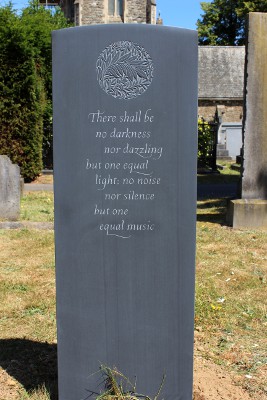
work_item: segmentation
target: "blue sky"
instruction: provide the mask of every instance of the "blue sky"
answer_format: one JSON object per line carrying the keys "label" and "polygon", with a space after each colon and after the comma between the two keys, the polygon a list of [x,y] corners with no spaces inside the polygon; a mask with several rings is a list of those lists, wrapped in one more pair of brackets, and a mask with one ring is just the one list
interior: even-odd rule
{"label": "blue sky", "polygon": [[192,29],[196,29],[196,21],[200,16],[202,12],[200,5],[200,1],[196,0],[157,0],[157,9],[163,19],[165,26],[174,26],[184,28]]}
{"label": "blue sky", "polygon": [[[164,26],[173,26],[191,29],[196,29],[195,25],[197,20],[200,16],[201,12],[200,1],[196,0],[157,0],[157,10],[160,11],[162,17],[164,21]],[[12,0],[13,3],[16,9],[19,9],[27,4],[27,0]],[[6,0],[0,0],[0,4],[3,4],[7,2]]]}

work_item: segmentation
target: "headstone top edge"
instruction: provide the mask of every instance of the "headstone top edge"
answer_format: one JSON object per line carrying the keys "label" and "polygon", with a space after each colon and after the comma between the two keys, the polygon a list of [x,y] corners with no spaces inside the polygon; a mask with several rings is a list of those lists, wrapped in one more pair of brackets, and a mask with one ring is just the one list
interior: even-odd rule
{"label": "headstone top edge", "polygon": [[12,164],[13,168],[18,168],[20,171],[20,168],[18,164],[12,162],[12,161],[8,155],[4,154],[0,154],[0,159],[2,162],[6,162],[7,163],[11,166]]}
{"label": "headstone top edge", "polygon": [[151,31],[155,33],[164,32],[177,32],[191,34],[197,37],[197,30],[185,28],[169,26],[164,26],[145,24],[98,24],[94,25],[90,25],[75,27],[66,28],[52,31],[52,37],[59,35],[79,32],[87,30],[92,32],[101,30],[104,31],[121,31],[126,30],[134,32],[146,31]]}
{"label": "headstone top edge", "polygon": [[266,14],[266,12],[249,12],[249,17],[253,16],[252,17],[254,16],[252,15],[259,15],[257,16],[262,15],[264,17]]}
{"label": "headstone top edge", "polygon": [[9,159],[8,155],[4,154],[0,154],[0,159],[5,160],[10,164],[12,164],[12,162],[10,158]]}

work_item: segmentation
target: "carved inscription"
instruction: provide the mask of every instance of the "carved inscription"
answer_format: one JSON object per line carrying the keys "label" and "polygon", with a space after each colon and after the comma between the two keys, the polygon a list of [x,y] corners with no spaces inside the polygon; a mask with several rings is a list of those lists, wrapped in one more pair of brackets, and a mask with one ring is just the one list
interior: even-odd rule
{"label": "carved inscription", "polygon": [[[109,115],[105,111],[97,110],[89,113],[88,118],[90,130],[95,136],[95,140],[99,141],[101,149],[101,161],[89,155],[85,162],[85,167],[89,174],[96,191],[99,191],[99,202],[93,205],[91,212],[99,221],[98,230],[103,231],[109,236],[114,236],[125,239],[131,238],[134,233],[139,232],[149,233],[157,229],[156,222],[149,220],[135,222],[130,210],[136,205],[141,207],[145,203],[153,204],[157,198],[157,189],[161,183],[161,177],[154,172],[155,165],[163,156],[163,147],[150,143],[153,136],[153,125],[156,121],[151,109],[138,110],[132,115],[128,115],[127,111],[120,115]],[[113,223],[114,218],[120,222]]]}
{"label": "carved inscription", "polygon": [[152,81],[153,75],[153,66],[152,59],[144,48],[137,44],[127,41],[119,41],[108,46],[100,55],[97,61],[96,67],[97,73],[97,78],[101,88],[108,94],[119,99],[132,99],[144,93],[148,88]]}

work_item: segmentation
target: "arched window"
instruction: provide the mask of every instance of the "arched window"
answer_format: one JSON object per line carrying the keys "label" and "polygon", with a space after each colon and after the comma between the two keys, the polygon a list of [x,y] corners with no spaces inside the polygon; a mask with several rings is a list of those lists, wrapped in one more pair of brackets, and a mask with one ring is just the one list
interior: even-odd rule
{"label": "arched window", "polygon": [[124,0],[108,0],[108,14],[111,16],[119,16],[123,17],[124,9]]}
{"label": "arched window", "polygon": [[74,20],[75,26],[79,26],[80,24],[80,9],[79,0],[75,0],[74,5]]}

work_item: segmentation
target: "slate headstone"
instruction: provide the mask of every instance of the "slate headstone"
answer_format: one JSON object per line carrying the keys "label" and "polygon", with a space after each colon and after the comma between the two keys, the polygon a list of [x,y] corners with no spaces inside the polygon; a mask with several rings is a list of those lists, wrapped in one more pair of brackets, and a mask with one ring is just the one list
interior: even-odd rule
{"label": "slate headstone", "polygon": [[137,391],[151,396],[155,395],[165,373],[166,377],[160,397],[166,399],[192,400],[192,373],[193,349],[195,236],[197,127],[197,32],[174,28],[122,24],[75,28],[54,32],[53,37],[55,217],[56,251],[57,307],[59,374],[59,400],[79,400],[88,398],[90,391],[100,392],[100,376],[94,374],[99,368],[100,363],[117,368],[133,381],[137,378]]}
{"label": "slate headstone", "polygon": [[0,155],[0,218],[10,220],[18,220],[20,213],[20,203],[21,185],[20,170],[19,166],[12,163],[8,156],[4,155]]}

